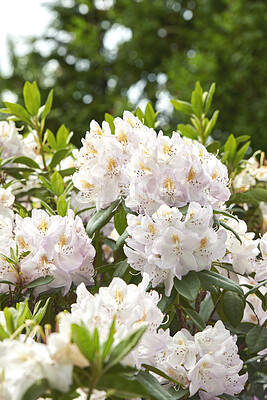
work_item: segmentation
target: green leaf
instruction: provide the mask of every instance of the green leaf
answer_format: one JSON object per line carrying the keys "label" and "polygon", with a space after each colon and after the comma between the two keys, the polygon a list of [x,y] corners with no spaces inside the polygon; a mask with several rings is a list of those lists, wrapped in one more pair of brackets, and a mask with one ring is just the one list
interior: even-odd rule
{"label": "green leaf", "polygon": [[222,303],[223,307],[223,311],[228,320],[233,327],[237,327],[240,323],[243,317],[244,310],[245,306],[245,303],[243,299],[240,295],[235,292],[230,291],[226,291],[223,296]]}
{"label": "green leaf", "polygon": [[195,88],[196,89],[192,92],[191,101],[194,114],[200,119],[203,112],[203,99],[202,94],[203,96],[203,91],[201,87],[199,82],[197,82]]}
{"label": "green leaf", "polygon": [[47,211],[49,214],[50,215],[56,215],[56,214],[52,208],[45,202],[42,200],[40,200],[40,201],[42,205]]}
{"label": "green leaf", "polygon": [[4,103],[11,113],[18,117],[19,118],[23,121],[31,125],[30,116],[25,108],[19,105],[7,102],[4,102]]}
{"label": "green leaf", "polygon": [[14,164],[15,163],[19,163],[25,165],[34,169],[40,169],[40,166],[32,159],[28,157],[24,156],[20,156],[13,159]]}
{"label": "green leaf", "polygon": [[63,123],[58,130],[56,135],[57,149],[61,149],[65,147],[68,143],[67,142],[69,131]]}
{"label": "green leaf", "polygon": [[[5,307],[4,310],[4,314],[6,322],[6,325],[8,330],[10,334],[14,333],[15,329],[15,327],[13,315],[11,311],[11,308]],[[12,310],[16,311],[15,309]]]}
{"label": "green leaf", "polygon": [[251,289],[247,292],[245,294],[245,298],[249,295],[255,292],[262,286],[267,285],[267,280],[265,280],[263,281],[257,285],[256,285]]}
{"label": "green leaf", "polygon": [[195,301],[196,298],[200,289],[200,281],[197,275],[194,271],[190,271],[187,275],[183,276],[181,280],[180,280],[176,278],[174,280],[174,286],[178,293],[185,297],[186,298],[190,301]]}
{"label": "green leaf", "polygon": [[129,235],[128,234],[127,229],[125,229],[125,230],[121,236],[117,239],[116,244],[117,249],[119,249],[125,242],[125,241]]}
{"label": "green leaf", "polygon": [[252,353],[258,353],[258,352],[267,348],[267,329],[262,326],[256,326],[250,330],[246,335],[246,343],[248,347],[249,352]]}
{"label": "green leaf", "polygon": [[172,398],[168,391],[164,389],[156,378],[149,373],[148,373],[144,371],[140,371],[136,377],[146,390],[148,392],[152,399],[161,400],[172,400]]}
{"label": "green leaf", "polygon": [[121,205],[117,210],[114,216],[114,224],[115,228],[119,234],[121,236],[127,227],[127,222],[126,213],[123,207]]}
{"label": "green leaf", "polygon": [[174,287],[171,292],[170,296],[169,297],[165,295],[164,291],[163,290],[163,294],[160,290],[161,298],[158,304],[157,305],[158,308],[164,313],[168,307],[170,307],[175,301],[177,297],[177,292],[175,288],[176,287]]}
{"label": "green leaf", "polygon": [[10,337],[7,332],[3,329],[2,325],[0,323],[0,339],[1,341]]}
{"label": "green leaf", "polygon": [[207,124],[206,128],[203,135],[206,139],[210,134],[211,134],[212,130],[214,127],[216,123],[218,118],[219,112],[217,109],[213,114],[212,117]]}
{"label": "green leaf", "polygon": [[57,148],[57,143],[54,135],[52,131],[48,129],[47,128],[45,136],[48,143],[50,147],[54,150],[58,149]]}
{"label": "green leaf", "polygon": [[236,141],[237,145],[238,145],[243,142],[250,140],[250,136],[248,135],[239,135],[241,136],[236,137]]}
{"label": "green leaf", "polygon": [[119,277],[123,278],[124,274],[125,274],[129,267],[129,265],[127,261],[127,259],[124,260],[118,263],[116,268],[113,274],[113,277]]}
{"label": "green leaf", "polygon": [[47,100],[46,100],[44,109],[42,113],[42,118],[45,119],[51,110],[53,99],[53,89],[51,89],[48,95]]}
{"label": "green leaf", "polygon": [[67,203],[64,197],[60,195],[57,202],[57,214],[63,217],[65,217],[67,213],[68,208]]}
{"label": "green leaf", "polygon": [[17,303],[16,306],[18,310],[18,312],[15,323],[16,329],[17,329],[22,325],[23,325],[26,319],[30,319],[31,317],[31,316],[28,305],[28,301],[24,301],[24,302]]}
{"label": "green leaf", "polygon": [[35,81],[32,85],[31,83],[27,81],[24,86],[23,91],[23,95],[25,104],[28,111],[31,115],[36,116],[41,105],[41,102],[40,93],[37,85]]}
{"label": "green leaf", "polygon": [[90,333],[85,326],[81,326],[76,324],[72,324],[71,327],[71,334],[73,343],[75,343],[81,352],[90,362],[91,363],[93,363],[95,350],[93,346],[93,342],[92,337]]}
{"label": "green leaf", "polygon": [[105,121],[108,122],[112,135],[113,134],[115,133],[114,118],[111,114],[107,113],[105,113]]}
{"label": "green leaf", "polygon": [[207,146],[206,147],[207,151],[211,153],[215,153],[216,154],[219,149],[220,149],[221,145],[220,141],[214,141]]}
{"label": "green leaf", "polygon": [[102,358],[104,361],[106,357],[109,353],[111,349],[111,347],[114,341],[115,326],[116,322],[115,318],[114,317],[112,324],[111,324],[108,337],[106,341],[103,345],[102,349]]}
{"label": "green leaf", "polygon": [[36,303],[34,308],[33,315],[32,319],[36,321],[37,324],[40,324],[45,315],[49,304],[51,299],[51,297],[49,297],[46,301],[44,305],[44,306],[41,307],[41,305],[43,301],[41,300]]}
{"label": "green leaf", "polygon": [[178,124],[177,128],[178,128],[179,132],[180,131],[182,135],[194,140],[197,140],[198,138],[198,133],[196,129],[190,125],[188,124],[186,125],[182,124]]}
{"label": "green leaf", "polygon": [[88,222],[86,229],[87,233],[91,238],[95,232],[100,229],[111,219],[114,214],[114,211],[119,203],[119,199],[111,203],[111,204],[108,208],[99,210],[92,216]]}
{"label": "green leaf", "polygon": [[193,109],[191,104],[187,102],[179,100],[171,100],[171,104],[173,105],[175,109],[184,113],[191,116],[193,113]]}
{"label": "green leaf", "polygon": [[214,83],[212,83],[210,87],[209,91],[205,100],[205,106],[204,111],[205,109],[205,114],[207,114],[210,108],[213,96],[216,88],[216,84]]}
{"label": "green leaf", "polygon": [[44,285],[46,285],[52,282],[55,278],[53,276],[47,275],[48,276],[40,277],[31,282],[27,285],[26,284],[25,288],[30,289]]}
{"label": "green leaf", "polygon": [[153,128],[155,127],[156,117],[155,112],[150,102],[148,102],[146,106],[145,113],[145,126],[146,124],[149,128]]}
{"label": "green leaf", "polygon": [[47,380],[43,379],[37,381],[28,389],[27,389],[22,398],[22,400],[36,400],[43,396],[48,389],[49,388]]}
{"label": "green leaf", "polygon": [[148,398],[148,394],[145,387],[139,382],[135,376],[129,377],[120,372],[120,374],[116,373],[115,375],[110,374],[102,376],[97,383],[96,389],[101,390],[105,390],[106,392],[111,391],[115,391],[114,395],[118,398],[125,399],[135,399],[139,397]]}
{"label": "green leaf", "polygon": [[184,385],[173,378],[169,376],[162,371],[157,368],[150,365],[144,364],[142,364],[142,367],[149,371],[153,372],[159,376],[163,377],[163,378],[172,382],[177,385],[184,387]]}
{"label": "green leaf", "polygon": [[256,200],[259,201],[267,202],[267,190],[262,188],[253,188],[249,189],[249,191]]}
{"label": "green leaf", "polygon": [[142,326],[124,339],[114,348],[110,354],[110,355],[107,366],[106,367],[107,369],[117,364],[127,356],[131,350],[132,350],[136,347],[147,328],[147,326]]}
{"label": "green leaf", "polygon": [[140,108],[138,107],[136,110],[136,116],[143,124],[144,122],[144,115]]}
{"label": "green leaf", "polygon": [[204,330],[206,326],[205,322],[204,321],[200,316],[195,310],[189,308],[185,308],[185,311],[186,313],[196,326],[200,331]]}
{"label": "green leaf", "polygon": [[230,279],[217,273],[212,271],[208,271],[204,270],[197,273],[197,275],[201,281],[201,285],[205,290],[206,286],[206,282],[208,285],[212,285],[228,290],[233,291],[239,294],[243,297],[243,291],[241,287],[236,283]]}
{"label": "green leaf", "polygon": [[228,138],[224,146],[225,153],[226,152],[228,152],[228,155],[227,160],[231,163],[233,162],[236,151],[236,147],[237,147],[235,138],[233,134],[231,134]]}
{"label": "green leaf", "polygon": [[64,183],[63,179],[58,171],[56,171],[52,174],[51,181],[51,188],[53,192],[56,196],[60,196],[64,191]]}
{"label": "green leaf", "polygon": [[[250,141],[246,143],[237,151],[237,152],[235,156],[234,161],[233,163],[235,168],[237,167],[241,160],[242,161],[244,159],[246,152],[250,145]],[[237,139],[239,138],[236,138],[236,142],[237,144]]]}
{"label": "green leaf", "polygon": [[52,169],[56,167],[61,161],[69,155],[70,151],[69,149],[60,149],[54,154],[51,161],[49,165],[49,168]]}

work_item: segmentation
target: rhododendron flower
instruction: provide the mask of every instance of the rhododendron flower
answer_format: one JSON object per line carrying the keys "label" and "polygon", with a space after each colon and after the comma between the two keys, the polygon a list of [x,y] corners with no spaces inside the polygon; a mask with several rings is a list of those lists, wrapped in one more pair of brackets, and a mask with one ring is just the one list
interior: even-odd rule
{"label": "rhododendron flower", "polygon": [[225,244],[226,234],[224,230],[214,231],[212,227],[212,206],[207,206],[202,207],[193,202],[189,206],[185,218],[177,208],[173,208],[163,205],[150,217],[146,215],[142,216],[127,215],[129,239],[126,239],[127,246],[123,246],[130,265],[135,269],[139,271],[148,273],[153,286],[154,287],[163,282],[165,285],[165,292],[169,297],[173,284],[173,277],[180,279],[191,271],[199,271],[205,269],[210,269],[212,262],[222,257],[225,253]]}

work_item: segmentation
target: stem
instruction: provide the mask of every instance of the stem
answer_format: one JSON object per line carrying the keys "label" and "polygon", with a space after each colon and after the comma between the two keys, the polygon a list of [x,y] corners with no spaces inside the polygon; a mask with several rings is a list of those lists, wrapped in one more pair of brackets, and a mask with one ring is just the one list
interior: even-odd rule
{"label": "stem", "polygon": [[208,325],[211,321],[213,316],[214,315],[219,304],[222,296],[222,292],[221,292],[217,300],[211,313],[208,319],[206,324]]}
{"label": "stem", "polygon": [[239,346],[238,351],[239,354],[243,352],[242,351],[246,348],[246,342],[245,341]]}
{"label": "stem", "polygon": [[[206,295],[206,290],[201,290],[198,295],[196,299],[195,306],[195,310],[198,314],[200,310],[200,308],[201,302],[205,299]],[[192,334],[194,335],[197,331],[197,328],[195,324],[193,324]]]}
{"label": "stem", "polygon": [[178,299],[177,297],[178,303],[178,304],[173,305],[175,306],[176,314],[178,321],[179,322],[181,327],[183,328],[187,328],[186,321],[179,303],[180,303],[179,300],[179,293],[178,295]]}

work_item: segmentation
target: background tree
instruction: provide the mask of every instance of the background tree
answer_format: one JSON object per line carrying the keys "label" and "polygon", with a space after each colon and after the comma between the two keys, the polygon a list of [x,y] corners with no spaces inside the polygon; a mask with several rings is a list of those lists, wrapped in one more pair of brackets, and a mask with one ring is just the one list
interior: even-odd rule
{"label": "background tree", "polygon": [[[53,125],[56,130],[62,117],[70,129],[75,130],[74,141],[77,145],[91,119],[102,120],[103,114],[107,111],[114,115],[120,114],[124,108],[133,109],[143,99],[148,99],[160,110],[164,108],[169,98],[188,98],[196,80],[200,80],[205,89],[214,81],[217,85],[214,106],[220,105],[221,114],[217,124],[218,128],[214,135],[218,138],[227,133],[248,134],[253,136],[253,145],[267,150],[267,140],[264,111],[267,105],[266,93],[267,59],[267,8],[265,0],[216,0],[186,0],[116,0],[82,0],[70,1],[57,0],[50,6],[54,13],[54,20],[45,37],[31,39],[32,51],[23,57],[12,56],[13,73],[9,78],[0,80],[0,93],[7,88],[18,94],[22,92],[23,83],[26,79],[37,81],[43,90],[48,90],[55,85]],[[162,121],[162,125],[174,125],[183,118],[175,112]],[[49,51],[45,54],[43,49],[48,47]]]}

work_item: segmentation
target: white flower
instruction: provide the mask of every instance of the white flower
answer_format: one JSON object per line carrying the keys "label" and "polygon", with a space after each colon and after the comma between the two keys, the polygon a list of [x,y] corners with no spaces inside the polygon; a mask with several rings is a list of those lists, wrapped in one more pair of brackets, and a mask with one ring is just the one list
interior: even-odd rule
{"label": "white flower", "polygon": [[[6,238],[2,243],[5,244],[2,252],[8,256],[10,247],[15,251],[16,245],[18,246],[19,257],[24,254],[17,267],[12,269],[4,258],[1,259],[1,278],[5,280],[9,280],[22,286],[42,276],[51,275],[55,279],[50,283],[39,287],[35,289],[35,295],[50,288],[54,288],[63,287],[62,292],[65,295],[69,290],[72,283],[77,285],[84,281],[87,285],[93,284],[93,277],[94,271],[92,263],[95,255],[95,251],[85,230],[82,221],[78,216],[74,219],[74,214],[70,209],[66,217],[56,216],[49,216],[45,211],[34,209],[31,217],[22,218],[16,214],[14,233],[10,224],[6,225],[6,221],[2,218],[2,228],[0,231],[0,237],[2,232]],[[6,285],[1,285],[1,291],[7,290]],[[0,219],[0,228],[1,228],[1,217]]]}
{"label": "white flower", "polygon": [[212,261],[219,259],[225,255],[225,245],[226,233],[222,230],[215,232],[212,227],[212,206],[202,207],[193,201],[189,206],[186,216],[183,218],[181,212],[176,208],[171,208],[166,205],[162,205],[150,218],[148,215],[138,216],[131,215],[127,216],[129,237],[126,240],[127,246],[124,246],[124,251],[128,259],[129,264],[135,269],[139,271],[148,273],[153,286],[154,287],[163,282],[165,285],[165,292],[169,297],[173,284],[173,278],[176,276],[179,280],[190,271],[199,271],[205,269],[210,269]]}
{"label": "white flower", "polygon": [[232,262],[234,271],[235,271],[241,274],[251,274],[254,270],[254,262],[256,257],[259,253],[258,247],[259,239],[254,240],[255,234],[251,232],[247,232],[247,227],[245,222],[241,220],[237,221],[234,219],[227,220],[227,225],[233,229],[239,236],[242,242],[242,244],[231,231],[227,230],[227,236],[226,245],[227,249],[231,254]]}

